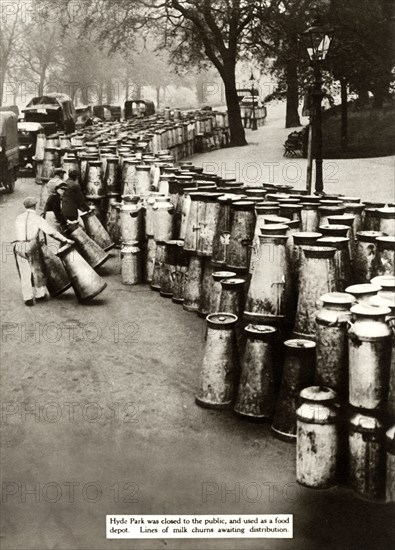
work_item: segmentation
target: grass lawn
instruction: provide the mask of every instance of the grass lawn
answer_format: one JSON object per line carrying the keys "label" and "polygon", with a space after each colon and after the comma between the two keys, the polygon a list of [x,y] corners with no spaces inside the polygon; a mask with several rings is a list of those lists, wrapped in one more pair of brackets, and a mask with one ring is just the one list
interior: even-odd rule
{"label": "grass lawn", "polygon": [[369,108],[359,111],[352,111],[349,106],[348,119],[348,146],[346,151],[342,151],[340,144],[341,121],[340,116],[340,110],[337,106],[335,113],[328,117],[329,110],[323,117],[323,157],[327,159],[332,158],[361,158],[387,156],[395,154],[395,107],[386,107],[382,109],[377,109]]}

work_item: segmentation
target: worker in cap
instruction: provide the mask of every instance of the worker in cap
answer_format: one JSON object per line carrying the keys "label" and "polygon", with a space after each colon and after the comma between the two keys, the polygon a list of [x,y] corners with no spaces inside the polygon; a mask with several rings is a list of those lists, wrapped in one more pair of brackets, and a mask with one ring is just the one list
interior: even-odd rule
{"label": "worker in cap", "polygon": [[65,233],[67,230],[67,222],[62,213],[62,207],[61,209],[63,195],[67,189],[67,185],[65,181],[63,181],[56,186],[54,193],[49,196],[45,205],[43,214],[45,219],[54,227],[61,233]]}
{"label": "worker in cap", "polygon": [[55,168],[53,177],[46,182],[45,179],[41,189],[40,202],[40,206],[41,210],[43,210],[47,201],[48,197],[55,193],[56,186],[65,181],[65,177],[66,171],[61,168]]}
{"label": "worker in cap", "polygon": [[22,294],[24,301],[27,306],[33,306],[36,300],[43,300],[47,295],[45,271],[42,262],[40,250],[41,244],[41,233],[44,233],[63,243],[74,243],[49,225],[48,222],[36,213],[36,208],[38,200],[34,197],[26,197],[23,202],[25,211],[17,216],[15,223],[16,239],[14,242],[14,253],[17,267],[21,282]]}

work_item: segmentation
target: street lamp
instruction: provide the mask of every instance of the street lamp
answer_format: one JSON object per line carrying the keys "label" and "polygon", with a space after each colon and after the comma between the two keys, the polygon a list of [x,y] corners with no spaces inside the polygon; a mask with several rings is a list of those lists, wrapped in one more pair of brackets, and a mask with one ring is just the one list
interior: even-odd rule
{"label": "street lamp", "polygon": [[252,71],[249,81],[250,79],[251,85],[252,105],[252,117],[250,125],[252,131],[253,130],[257,130],[257,122],[255,108],[255,94],[254,96],[255,90],[254,85],[255,79]]}
{"label": "street lamp", "polygon": [[313,114],[313,123],[312,127],[313,131],[314,154],[316,165],[315,193],[323,193],[323,171],[322,167],[323,163],[322,156],[322,115],[321,111],[322,91],[322,78],[321,67],[327,55],[331,41],[331,36],[328,30],[321,26],[312,26],[302,34],[314,72],[314,88],[313,97],[314,101]]}

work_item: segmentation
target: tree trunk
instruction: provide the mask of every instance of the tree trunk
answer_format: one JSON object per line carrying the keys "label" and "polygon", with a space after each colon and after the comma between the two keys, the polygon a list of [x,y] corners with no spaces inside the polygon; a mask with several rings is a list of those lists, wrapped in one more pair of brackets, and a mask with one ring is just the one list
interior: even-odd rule
{"label": "tree trunk", "polygon": [[106,83],[106,96],[107,104],[111,105],[112,101],[112,82],[110,78]]}
{"label": "tree trunk", "polygon": [[348,145],[348,105],[347,100],[348,102],[347,89],[347,82],[345,78],[342,78],[341,81],[341,149],[345,151]]}
{"label": "tree trunk", "polygon": [[129,100],[129,79],[130,78],[126,77],[125,84],[125,101]]}
{"label": "tree trunk", "polygon": [[230,146],[242,146],[247,144],[247,143],[241,117],[239,99],[237,93],[235,73],[235,63],[228,66],[225,66],[223,74],[221,74],[225,88],[225,94],[228,114],[230,134]]}
{"label": "tree trunk", "polygon": [[161,86],[156,86],[156,105],[159,110],[160,107],[160,96]]}
{"label": "tree trunk", "polygon": [[45,71],[40,74],[40,78],[38,90],[38,95],[43,97],[44,93],[45,73]]}
{"label": "tree trunk", "polygon": [[291,58],[287,63],[286,72],[286,81],[287,85],[286,98],[286,116],[285,127],[288,128],[300,126],[301,124],[298,111],[299,103],[298,83],[297,64],[295,60]]}

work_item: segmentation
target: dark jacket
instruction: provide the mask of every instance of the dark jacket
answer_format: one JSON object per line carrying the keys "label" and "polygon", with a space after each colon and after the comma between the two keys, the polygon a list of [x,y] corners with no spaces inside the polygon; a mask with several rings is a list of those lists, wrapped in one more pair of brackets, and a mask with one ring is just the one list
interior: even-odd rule
{"label": "dark jacket", "polygon": [[66,220],[62,213],[61,202],[61,198],[56,192],[48,197],[44,210],[44,219],[47,212],[52,211],[55,215],[56,219],[61,226],[62,230],[67,230],[67,225]]}
{"label": "dark jacket", "polygon": [[78,210],[84,211],[88,211],[89,209],[88,205],[86,204],[84,196],[77,182],[69,179],[66,182],[67,187],[62,198],[61,205],[61,211],[64,218],[70,220],[74,221],[78,219]]}

